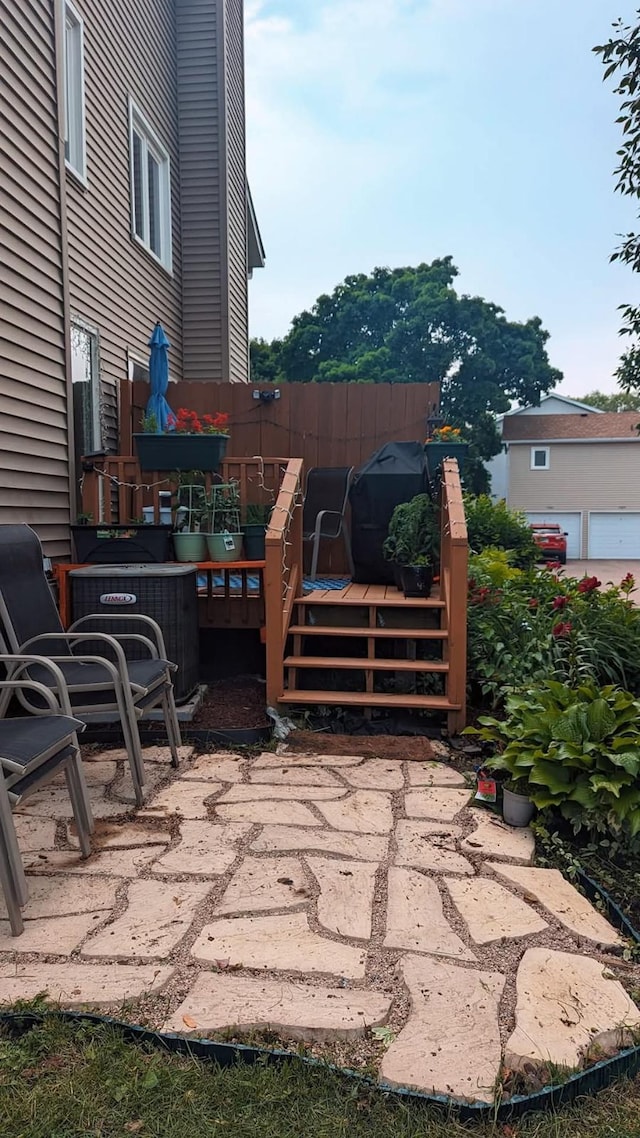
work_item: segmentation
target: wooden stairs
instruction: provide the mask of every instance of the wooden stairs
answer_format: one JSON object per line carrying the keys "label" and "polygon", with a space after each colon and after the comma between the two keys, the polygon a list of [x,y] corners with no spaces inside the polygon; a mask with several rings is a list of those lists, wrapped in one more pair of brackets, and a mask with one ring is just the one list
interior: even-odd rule
{"label": "wooden stairs", "polygon": [[465,705],[451,681],[456,670],[453,658],[447,607],[438,595],[427,598],[407,598],[394,587],[351,584],[340,590],[317,591],[295,599],[293,621],[289,629],[288,651],[284,657],[285,688],[279,702],[291,705],[330,705],[386,709],[415,709],[448,715],[450,729],[458,730]]}

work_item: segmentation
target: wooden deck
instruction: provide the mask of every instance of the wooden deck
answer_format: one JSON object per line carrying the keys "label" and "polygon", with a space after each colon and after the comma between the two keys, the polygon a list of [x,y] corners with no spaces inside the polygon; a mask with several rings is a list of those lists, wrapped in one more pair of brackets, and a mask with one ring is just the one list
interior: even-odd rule
{"label": "wooden deck", "polygon": [[[200,621],[203,628],[259,628],[266,650],[266,697],[268,705],[350,705],[366,709],[413,708],[447,715],[450,732],[459,731],[466,723],[466,681],[467,534],[457,462],[444,460],[441,487],[441,579],[429,598],[407,598],[393,586],[350,583],[342,588],[304,591],[302,531],[303,466],[302,459],[231,459],[223,463],[222,478],[239,480],[242,504],[274,502],[266,539],[265,563],[204,563],[198,568],[208,576],[200,597]],[[140,515],[143,507],[153,504],[158,511],[160,486],[170,487],[172,476],[157,472],[141,476],[136,458],[117,456],[96,461],[96,470],[84,473],[83,508],[102,523]],[[113,495],[104,492],[105,480],[117,485],[117,512]],[[240,575],[240,589],[231,584],[233,575]],[[258,586],[249,586],[249,575],[258,576]]]}

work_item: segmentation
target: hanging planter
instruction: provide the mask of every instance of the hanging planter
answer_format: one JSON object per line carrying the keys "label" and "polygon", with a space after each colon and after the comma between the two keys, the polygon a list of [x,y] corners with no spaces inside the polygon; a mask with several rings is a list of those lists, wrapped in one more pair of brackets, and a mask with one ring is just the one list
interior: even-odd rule
{"label": "hanging planter", "polygon": [[142,471],[179,471],[200,470],[206,473],[217,473],[226,453],[229,435],[224,434],[184,434],[175,432],[168,434],[135,433],[133,439]]}

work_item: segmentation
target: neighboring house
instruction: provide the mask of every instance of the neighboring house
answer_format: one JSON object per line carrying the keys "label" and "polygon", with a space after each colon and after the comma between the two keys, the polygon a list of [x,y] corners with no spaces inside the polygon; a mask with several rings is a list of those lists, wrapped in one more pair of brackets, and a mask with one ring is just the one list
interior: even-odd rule
{"label": "neighboring house", "polygon": [[510,506],[524,511],[531,522],[558,522],[567,533],[568,557],[573,558],[617,558],[640,559],[640,435],[638,431],[639,412],[604,413],[590,409],[568,410],[561,414],[536,412],[540,409],[528,409],[524,412],[505,416],[503,423],[503,438],[507,448],[507,501]]}
{"label": "neighboring house", "polygon": [[79,455],[102,449],[117,451],[117,404],[120,385],[146,374],[149,334],[159,318],[171,340],[170,367],[172,379],[244,382],[249,377],[247,279],[265,260],[246,178],[243,22],[243,0],[130,0],[126,4],[92,0],[0,0],[0,63],[4,80],[0,97],[0,233],[2,325],[0,344],[0,522],[27,521],[37,529],[50,556],[64,556],[69,550],[68,524],[74,507]]}

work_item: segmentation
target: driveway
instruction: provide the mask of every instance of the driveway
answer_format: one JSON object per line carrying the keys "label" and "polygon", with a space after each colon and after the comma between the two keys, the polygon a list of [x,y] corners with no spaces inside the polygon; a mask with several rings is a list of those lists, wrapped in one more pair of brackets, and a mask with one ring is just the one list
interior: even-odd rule
{"label": "driveway", "polygon": [[[635,578],[640,587],[640,561],[617,559],[593,559],[591,560],[571,560],[566,563],[566,575],[581,578],[586,575],[598,577],[604,586],[610,583],[618,584],[629,571]],[[635,603],[640,603],[637,599]]]}

